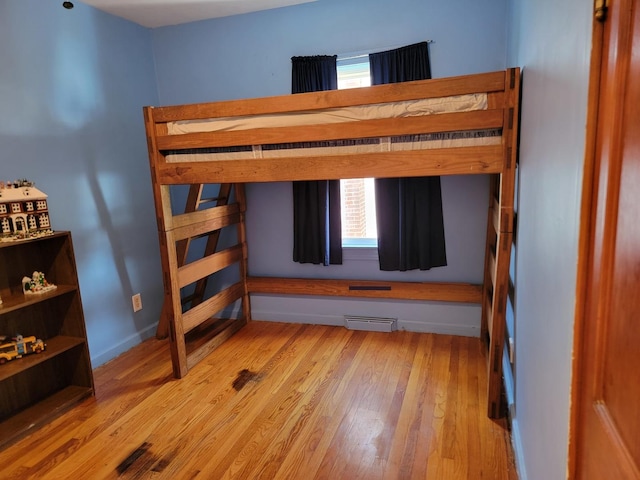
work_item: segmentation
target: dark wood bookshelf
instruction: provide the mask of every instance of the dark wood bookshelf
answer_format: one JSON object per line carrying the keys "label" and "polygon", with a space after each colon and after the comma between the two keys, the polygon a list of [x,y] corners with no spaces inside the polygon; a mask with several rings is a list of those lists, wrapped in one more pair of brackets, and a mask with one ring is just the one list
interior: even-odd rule
{"label": "dark wood bookshelf", "polygon": [[[20,334],[26,337],[33,336],[44,341],[45,347],[44,352],[28,354],[0,365],[0,449],[12,444],[18,439],[40,427],[66,411],[82,400],[94,394],[94,386],[71,234],[67,232],[56,232],[52,235],[22,241],[0,242],[0,295],[3,302],[0,306],[0,334],[11,338]],[[57,285],[56,289],[43,294],[23,294],[22,289],[22,278],[31,276],[34,271],[43,272],[48,282]]]}

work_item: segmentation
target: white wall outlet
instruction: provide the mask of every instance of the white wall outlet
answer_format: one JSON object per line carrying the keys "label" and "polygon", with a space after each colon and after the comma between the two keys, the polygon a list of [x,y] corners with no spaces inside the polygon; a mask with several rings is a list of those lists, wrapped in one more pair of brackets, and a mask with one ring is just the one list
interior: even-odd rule
{"label": "white wall outlet", "polygon": [[142,294],[138,293],[132,296],[132,301],[133,311],[136,312],[140,311],[142,308],[142,304],[141,295]]}

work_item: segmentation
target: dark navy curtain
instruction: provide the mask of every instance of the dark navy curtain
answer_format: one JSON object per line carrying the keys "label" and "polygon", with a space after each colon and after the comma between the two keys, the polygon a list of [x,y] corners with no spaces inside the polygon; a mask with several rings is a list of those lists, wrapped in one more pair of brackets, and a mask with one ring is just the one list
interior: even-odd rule
{"label": "dark navy curtain", "polygon": [[[294,262],[329,265],[342,263],[340,193],[339,180],[325,180],[321,181],[305,181],[293,182],[294,237],[293,258]],[[337,89],[337,71],[336,64],[337,56],[313,56],[309,57],[292,57],[292,94]]]}
{"label": "dark navy curtain", "polygon": [[[447,264],[445,246],[440,177],[417,177],[411,178],[376,179],[375,184],[377,226],[380,269],[388,271],[425,270]],[[427,41],[392,50],[369,55],[372,85],[427,79],[431,78],[431,73]]]}

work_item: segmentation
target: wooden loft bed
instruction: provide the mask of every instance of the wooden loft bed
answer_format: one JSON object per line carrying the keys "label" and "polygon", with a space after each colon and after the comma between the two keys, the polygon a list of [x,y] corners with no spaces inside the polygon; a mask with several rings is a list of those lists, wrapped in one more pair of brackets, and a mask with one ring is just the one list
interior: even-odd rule
{"label": "wooden loft bed", "polygon": [[[517,147],[520,70],[514,68],[496,72],[353,89],[188,105],[144,108],[150,163],[164,275],[165,302],[158,328],[158,336],[169,335],[174,375],[180,379],[194,365],[251,319],[250,294],[347,296],[472,303],[482,304],[481,336],[487,343],[489,417],[502,416],[502,357],[505,344],[505,320],[511,246],[514,222],[514,190]],[[252,277],[247,270],[244,183],[374,177],[401,177],[462,174],[487,174],[491,176],[483,284],[367,281]],[[206,281],[233,264],[238,271],[239,281],[205,297]],[[190,186],[185,212],[172,211],[170,189],[177,185]],[[233,247],[218,249],[218,235],[226,226],[236,230],[237,242]],[[201,257],[188,263],[189,245],[196,239],[207,244]],[[239,303],[241,312],[238,318],[218,318],[219,313]],[[217,198],[203,198],[203,185],[219,184]]]}

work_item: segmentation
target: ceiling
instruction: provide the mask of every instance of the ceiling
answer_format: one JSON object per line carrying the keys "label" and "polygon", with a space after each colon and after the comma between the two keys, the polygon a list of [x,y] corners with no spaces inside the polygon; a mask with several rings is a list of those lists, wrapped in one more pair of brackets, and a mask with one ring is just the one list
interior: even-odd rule
{"label": "ceiling", "polygon": [[311,2],[317,0],[82,0],[82,2],[114,15],[127,19],[143,26],[152,28],[185,23],[213,18],[229,16]]}

